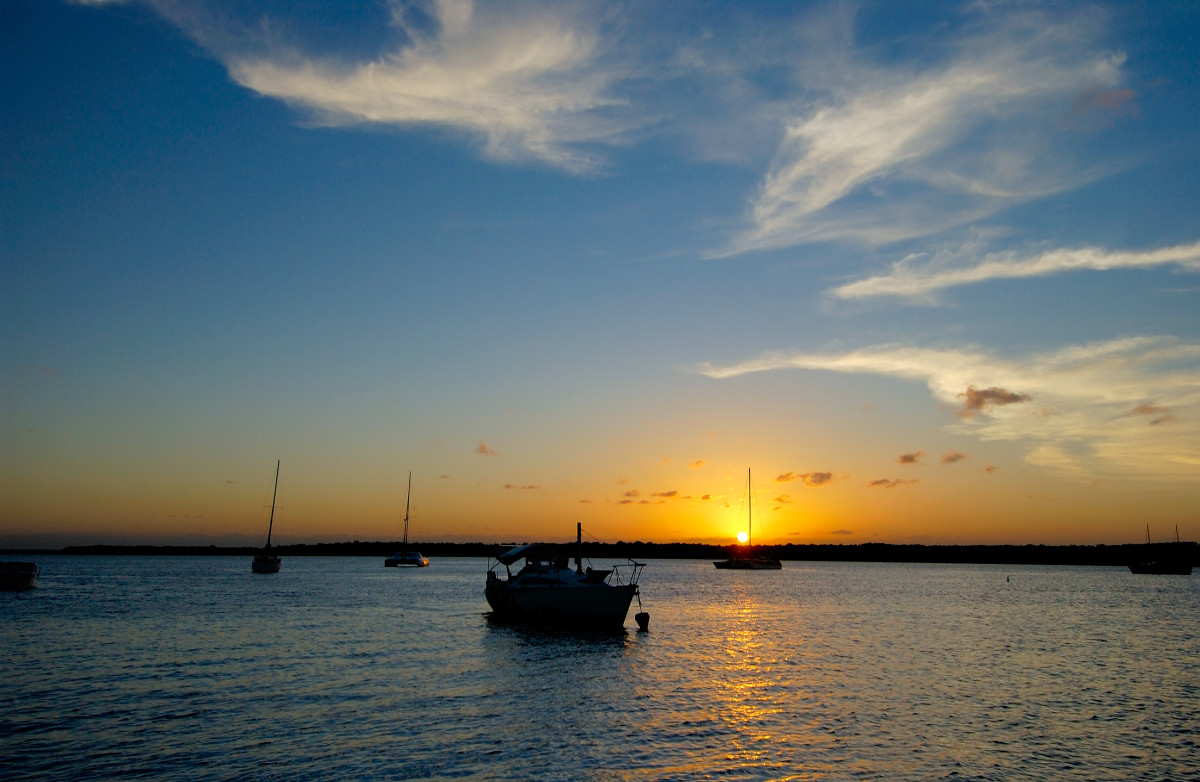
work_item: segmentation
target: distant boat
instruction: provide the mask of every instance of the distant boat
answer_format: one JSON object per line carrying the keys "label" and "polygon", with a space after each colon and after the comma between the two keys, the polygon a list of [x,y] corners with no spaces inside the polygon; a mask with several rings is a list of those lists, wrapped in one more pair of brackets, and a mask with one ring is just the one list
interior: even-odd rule
{"label": "distant boat", "polygon": [[275,480],[266,546],[254,557],[252,564],[252,572],[262,574],[276,573],[280,571],[281,565],[280,557],[271,552],[271,536],[273,528],[273,517],[277,492],[280,463],[277,459],[277,471]]}
{"label": "distant boat", "polygon": [[40,567],[35,562],[13,561],[0,562],[0,591],[21,591],[35,588],[40,571]]}
{"label": "distant boat", "polygon": [[[498,554],[486,573],[485,596],[495,619],[504,622],[574,626],[596,629],[617,629],[623,626],[631,602],[636,596],[641,606],[638,579],[644,564],[630,560],[628,565],[617,565],[604,571],[582,566],[581,525],[577,524],[575,567],[571,569],[565,547],[540,544],[523,545]],[[649,614],[641,610],[635,618],[642,631],[648,627]],[[511,565],[523,559],[525,564],[514,576]],[[501,564],[505,569],[505,577],[501,577],[495,570]]]}
{"label": "distant boat", "polygon": [[384,567],[410,566],[415,567],[429,567],[429,560],[416,551],[408,548],[409,513],[411,496],[411,482],[412,476],[410,471],[408,482],[408,494],[406,500],[406,510],[404,519],[403,542],[403,548],[384,560]]}
{"label": "distant boat", "polygon": [[779,570],[783,567],[778,559],[761,556],[755,556],[753,552],[752,535],[752,514],[753,498],[751,478],[751,472],[748,468],[747,495],[748,521],[748,539],[745,554],[740,556],[736,554],[728,559],[713,562],[714,566],[719,569],[750,570]]}
{"label": "distant boat", "polygon": [[[1158,544],[1160,551],[1151,553],[1162,553],[1161,549],[1164,545],[1168,547],[1167,552],[1168,556],[1151,558],[1132,563],[1128,566],[1131,573],[1140,574],[1190,575],[1192,571],[1192,563],[1184,556],[1179,539],[1178,526],[1176,526],[1176,539],[1174,545],[1169,544]],[[1146,529],[1146,546],[1151,547],[1157,545],[1151,543],[1148,523]]]}

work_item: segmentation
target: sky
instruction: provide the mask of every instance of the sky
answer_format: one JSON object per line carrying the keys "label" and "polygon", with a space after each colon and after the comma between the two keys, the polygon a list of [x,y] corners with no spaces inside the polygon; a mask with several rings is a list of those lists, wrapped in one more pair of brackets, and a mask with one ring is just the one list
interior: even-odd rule
{"label": "sky", "polygon": [[410,472],[413,541],[573,540],[577,521],[589,539],[730,543],[751,519],[754,543],[1107,544],[1200,537],[1200,5],[1189,2],[624,2],[157,0],[68,2],[9,0],[0,18],[0,546],[110,543],[256,545],[265,540],[277,460],[280,465],[273,543],[400,539]]}

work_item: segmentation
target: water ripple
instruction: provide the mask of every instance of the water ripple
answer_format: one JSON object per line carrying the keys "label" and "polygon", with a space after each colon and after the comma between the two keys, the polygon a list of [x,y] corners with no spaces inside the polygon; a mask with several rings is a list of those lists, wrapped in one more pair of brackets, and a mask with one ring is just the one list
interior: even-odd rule
{"label": "water ripple", "polygon": [[0,673],[0,777],[6,780],[145,779],[167,780],[320,779],[838,780],[1190,779],[1200,765],[1200,636],[1195,629],[1200,579],[1139,577],[1114,569],[788,563],[776,573],[715,571],[708,562],[652,562],[642,579],[652,631],[598,634],[491,625],[484,612],[481,560],[444,560],[423,571],[385,571],[376,560],[289,558],[278,576],[252,577],[243,559],[55,557],[44,563],[40,589],[0,603],[4,632]]}

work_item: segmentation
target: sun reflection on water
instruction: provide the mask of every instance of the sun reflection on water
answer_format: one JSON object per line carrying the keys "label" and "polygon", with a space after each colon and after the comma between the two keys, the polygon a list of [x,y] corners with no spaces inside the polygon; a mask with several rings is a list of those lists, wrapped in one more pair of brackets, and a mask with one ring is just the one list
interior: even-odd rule
{"label": "sun reflection on water", "polygon": [[738,602],[728,608],[728,620],[723,637],[723,667],[717,678],[717,710],[716,715],[732,738],[725,757],[732,767],[741,769],[778,765],[778,746],[785,737],[778,735],[779,718],[784,710],[774,694],[781,685],[780,666],[772,640],[764,631],[761,601],[751,592],[738,590]]}

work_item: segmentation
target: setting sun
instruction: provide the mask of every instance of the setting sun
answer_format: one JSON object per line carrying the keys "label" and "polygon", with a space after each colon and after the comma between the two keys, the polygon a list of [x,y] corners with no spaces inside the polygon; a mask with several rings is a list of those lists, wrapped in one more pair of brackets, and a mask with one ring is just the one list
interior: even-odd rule
{"label": "setting sun", "polygon": [[739,531],[736,536],[739,543],[744,544],[748,541],[748,536],[747,532],[743,531]]}

